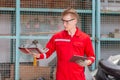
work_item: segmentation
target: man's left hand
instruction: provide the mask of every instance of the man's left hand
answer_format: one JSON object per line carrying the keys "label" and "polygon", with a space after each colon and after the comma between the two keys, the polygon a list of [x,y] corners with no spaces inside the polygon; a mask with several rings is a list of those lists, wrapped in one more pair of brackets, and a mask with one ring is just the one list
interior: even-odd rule
{"label": "man's left hand", "polygon": [[75,62],[81,66],[87,66],[91,64],[92,63],[91,60],[87,60],[83,61],[84,60],[79,60]]}

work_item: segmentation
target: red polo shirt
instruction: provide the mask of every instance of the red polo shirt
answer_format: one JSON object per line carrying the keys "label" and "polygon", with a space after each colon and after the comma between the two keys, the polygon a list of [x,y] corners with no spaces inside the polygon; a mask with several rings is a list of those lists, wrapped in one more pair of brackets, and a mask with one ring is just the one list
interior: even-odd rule
{"label": "red polo shirt", "polygon": [[74,55],[78,55],[82,56],[86,55],[88,59],[92,61],[93,63],[95,59],[94,51],[92,45],[92,43],[89,36],[88,35],[77,28],[75,35],[72,37],[69,35],[67,31],[65,31],[65,30],[58,33],[53,36],[47,44],[46,46],[49,50],[46,54],[42,55],[44,54],[40,55],[40,57],[41,59],[45,57],[45,55],[47,59],[55,50],[57,54],[57,65],[56,80],[85,80],[84,69],[85,68],[73,62],[71,62],[69,61],[72,56]]}

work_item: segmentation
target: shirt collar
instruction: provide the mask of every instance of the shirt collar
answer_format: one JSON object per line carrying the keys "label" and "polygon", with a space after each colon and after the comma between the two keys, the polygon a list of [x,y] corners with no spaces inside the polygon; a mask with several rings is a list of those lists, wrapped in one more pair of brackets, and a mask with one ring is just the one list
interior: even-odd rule
{"label": "shirt collar", "polygon": [[81,33],[81,31],[77,26],[76,29],[75,36],[78,36],[79,37]]}
{"label": "shirt collar", "polygon": [[[75,36],[78,36],[79,37],[81,33],[81,31],[77,26],[76,29]],[[64,30],[65,34],[65,36],[70,36],[66,30]]]}

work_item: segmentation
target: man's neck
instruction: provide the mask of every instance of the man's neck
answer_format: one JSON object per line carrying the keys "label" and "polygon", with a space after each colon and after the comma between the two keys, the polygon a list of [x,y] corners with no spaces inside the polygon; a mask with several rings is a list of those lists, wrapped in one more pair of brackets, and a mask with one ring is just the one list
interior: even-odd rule
{"label": "man's neck", "polygon": [[68,34],[72,37],[73,37],[76,31],[76,28],[73,29],[68,31]]}

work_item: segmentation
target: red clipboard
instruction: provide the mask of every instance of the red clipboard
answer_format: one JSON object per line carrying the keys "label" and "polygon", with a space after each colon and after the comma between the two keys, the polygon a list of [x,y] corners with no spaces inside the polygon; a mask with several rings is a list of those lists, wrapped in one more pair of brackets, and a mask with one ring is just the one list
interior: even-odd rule
{"label": "red clipboard", "polygon": [[82,60],[83,61],[87,60],[87,57],[78,55],[73,55],[70,60],[70,62],[76,62],[78,60]]}
{"label": "red clipboard", "polygon": [[19,47],[19,50],[24,53],[27,54],[36,53],[40,53],[38,54],[42,53],[39,48],[25,48]]}

